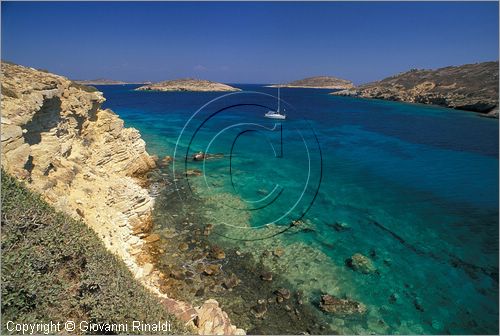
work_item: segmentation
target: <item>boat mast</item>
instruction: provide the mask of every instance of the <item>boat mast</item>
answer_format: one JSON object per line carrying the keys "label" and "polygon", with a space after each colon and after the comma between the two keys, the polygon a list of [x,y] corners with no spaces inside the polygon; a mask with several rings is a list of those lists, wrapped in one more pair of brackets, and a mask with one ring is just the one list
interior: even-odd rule
{"label": "boat mast", "polygon": [[278,87],[278,108],[277,112],[280,113],[280,90],[281,84],[279,84]]}

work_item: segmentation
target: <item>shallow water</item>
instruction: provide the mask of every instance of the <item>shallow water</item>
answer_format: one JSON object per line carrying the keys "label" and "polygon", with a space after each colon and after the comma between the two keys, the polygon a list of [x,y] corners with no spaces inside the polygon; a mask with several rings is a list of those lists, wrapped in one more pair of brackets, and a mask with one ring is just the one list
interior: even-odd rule
{"label": "shallow water", "polygon": [[[215,225],[212,241],[228,249],[240,250],[255,257],[265,266],[279,274],[292,290],[303,290],[305,303],[334,330],[343,333],[431,333],[490,334],[498,332],[498,121],[479,117],[473,113],[412,104],[329,96],[327,90],[282,89],[282,97],[287,103],[288,119],[274,131],[275,122],[261,118],[268,108],[275,108],[277,102],[272,97],[255,94],[235,94],[216,101],[197,113],[185,128],[177,148],[176,170],[197,169],[205,172],[205,176],[189,177],[192,193],[202,202],[199,211],[207,221]],[[127,125],[139,129],[151,153],[161,156],[173,154],[180,132],[194,112],[221,93],[188,93],[135,92],[128,86],[98,86],[107,99],[105,105],[120,115]],[[368,309],[366,315],[340,318],[320,312],[318,303],[321,292],[364,302]],[[370,274],[356,272],[345,265],[345,260],[357,252],[369,257],[378,271]],[[198,162],[182,161],[183,155],[206,150],[208,144],[211,154],[223,153],[225,157]],[[235,85],[245,90],[276,94],[275,90],[257,85]],[[292,220],[304,215],[302,227],[287,230]],[[285,254],[279,258],[261,254],[282,247]],[[278,322],[268,320],[263,326],[261,321],[255,331],[266,331],[265,325]],[[343,231],[336,223],[346,223]],[[215,137],[224,127],[229,129]]]}

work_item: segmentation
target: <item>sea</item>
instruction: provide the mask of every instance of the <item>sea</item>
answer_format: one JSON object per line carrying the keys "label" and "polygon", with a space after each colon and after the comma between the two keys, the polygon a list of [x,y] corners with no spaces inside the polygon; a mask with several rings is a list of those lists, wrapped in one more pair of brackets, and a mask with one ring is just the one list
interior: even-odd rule
{"label": "sea", "polygon": [[[202,229],[209,223],[213,232],[208,238],[224,249],[245,256],[245,262],[255,263],[256,280],[246,281],[252,274],[236,274],[242,283],[230,291],[206,289],[204,298],[215,296],[227,309],[231,319],[254,333],[424,334],[498,334],[499,320],[498,292],[499,236],[499,125],[497,119],[484,118],[475,113],[425,105],[329,95],[332,90],[281,88],[281,108],[287,120],[264,119],[265,112],[277,109],[277,89],[255,84],[232,84],[242,92],[161,92],[133,91],[138,85],[97,85],[107,99],[103,107],[111,109],[125,121],[125,125],[139,130],[150,154],[173,159],[168,167],[173,190],[183,190],[183,194],[172,192],[164,203],[156,203],[169,211],[182,213],[183,204],[195,199],[205,222],[191,224]],[[270,270],[291,292],[301,294],[294,304],[306,306],[315,318],[315,326],[308,328],[303,318],[304,330],[286,329],[294,324],[285,320],[296,310],[290,302],[279,315],[270,308],[267,316],[252,315],[252,299],[243,298],[248,310],[231,310],[231,302],[245,287],[258,282],[260,268]],[[324,312],[321,308],[321,297],[326,294],[365,306],[365,311]],[[254,298],[268,299],[272,294],[256,293]],[[205,160],[192,160],[200,151]],[[175,183],[183,178],[188,182],[181,187]]]}

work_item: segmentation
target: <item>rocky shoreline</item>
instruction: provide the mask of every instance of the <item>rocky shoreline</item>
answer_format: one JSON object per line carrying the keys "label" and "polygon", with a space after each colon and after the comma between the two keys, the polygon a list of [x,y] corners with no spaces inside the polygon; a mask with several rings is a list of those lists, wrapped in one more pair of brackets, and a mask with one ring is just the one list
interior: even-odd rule
{"label": "rocky shoreline", "polygon": [[[231,244],[225,239],[220,239],[220,232],[208,217],[204,216],[205,211],[213,207],[191,193],[190,188],[196,188],[192,183],[196,175],[191,176],[189,188],[186,181],[178,178],[175,185],[168,166],[160,165],[160,168],[150,175],[151,184],[155,190],[161,189],[156,201],[153,217],[153,228],[151,234],[154,238],[154,242],[147,245],[145,253],[142,257],[152,264],[157,271],[156,284],[162,292],[168,293],[177,299],[199,305],[209,298],[215,298],[229,315],[232,322],[253,334],[261,334],[334,333],[321,314],[309,304],[301,291],[296,289],[283,277],[272,269],[265,260],[272,259],[274,263],[278,263],[285,252],[282,248],[264,249],[261,255],[256,255]],[[162,161],[168,164],[168,159]]]}
{"label": "rocky shoreline", "polygon": [[162,91],[166,92],[173,91],[181,91],[204,92],[228,92],[241,91],[240,89],[224,84],[211,81],[205,80],[186,78],[187,79],[181,79],[165,81],[141,86],[135,89],[137,91]]}
{"label": "rocky shoreline", "polygon": [[330,89],[335,90],[350,89],[355,87],[351,81],[331,76],[317,76],[315,77],[310,77],[299,80],[294,81],[284,84],[280,84],[270,85],[267,87],[275,87],[298,88],[323,89]]}
{"label": "rocky shoreline", "polygon": [[137,130],[124,127],[123,121],[112,111],[100,107],[105,100],[101,93],[92,88],[75,83],[63,77],[23,66],[2,62],[2,112],[1,125],[2,167],[11,175],[24,182],[28,188],[41,194],[45,200],[59,210],[75,218],[84,220],[100,237],[107,249],[123,260],[137,280],[161,299],[166,309],[200,333],[244,334],[243,330],[231,325],[230,320],[214,301],[208,301],[197,308],[183,302],[171,299],[168,294],[162,293],[157,285],[153,265],[140,259],[144,252],[157,237],[151,234],[154,197],[146,190],[149,182],[145,175],[156,167],[155,158],[146,153],[145,144]]}
{"label": "rocky shoreline", "polygon": [[379,81],[331,93],[332,95],[345,96],[352,96],[364,98],[377,99],[436,105],[461,110],[479,112],[486,116],[498,118],[498,98],[499,90],[498,86],[499,74],[498,61],[447,67],[434,70],[422,70],[414,69],[404,73],[389,77]]}

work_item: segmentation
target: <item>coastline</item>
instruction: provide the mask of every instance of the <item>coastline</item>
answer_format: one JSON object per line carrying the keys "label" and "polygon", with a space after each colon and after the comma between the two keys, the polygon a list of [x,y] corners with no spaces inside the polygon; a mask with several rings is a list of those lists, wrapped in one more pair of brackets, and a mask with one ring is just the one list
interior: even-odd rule
{"label": "coastline", "polygon": [[[147,244],[144,258],[155,265],[154,283],[162,293],[167,293],[176,299],[200,305],[206,300],[215,298],[224,308],[232,322],[253,334],[277,334],[306,332],[315,334],[336,332],[329,325],[322,314],[308,302],[302,291],[295,288],[276,268],[279,263],[290,262],[291,254],[287,257],[277,253],[283,248],[272,248],[273,240],[261,245],[262,249],[257,255],[251,245],[243,246],[219,237],[222,233],[216,225],[203,223],[215,223],[213,218],[207,216],[206,211],[214,208],[213,202],[224,200],[238,204],[240,200],[228,194],[217,195],[207,202],[191,195],[185,181],[177,181],[180,190],[175,190],[169,166],[160,166],[159,171],[152,175],[151,184],[164,190],[157,196],[153,219],[152,234],[160,238],[152,244]],[[272,280],[262,280],[262,274],[272,274]],[[248,218],[240,218],[240,225],[249,225]],[[285,299],[280,299],[280,289],[288,293]],[[190,187],[195,189],[198,182],[190,179]],[[182,192],[182,202],[176,193]]]}
{"label": "coastline", "polygon": [[[44,199],[58,210],[76,219],[81,219],[96,232],[108,250],[123,260],[136,279],[146,288],[162,300],[166,309],[191,327],[197,327],[200,333],[244,334],[244,331],[233,326],[223,311],[212,300],[194,308],[189,304],[171,299],[156,286],[153,265],[137,258],[154,237],[148,234],[151,229],[151,217],[155,201],[146,188],[148,184],[146,176],[156,165],[155,159],[146,152],[145,143],[136,129],[124,127],[124,122],[111,110],[99,108],[105,99],[102,94],[92,88],[74,84],[64,77],[17,65],[2,63],[2,70],[5,80],[2,84],[2,166],[8,173],[25,182],[28,188],[42,195]],[[197,326],[193,321],[199,315],[206,315],[205,320],[197,318]]]}
{"label": "coastline", "polygon": [[293,88],[312,89],[319,89],[338,90],[342,90],[351,89],[341,86],[328,86],[324,87],[312,86],[299,86],[285,85],[281,85],[277,84],[275,85],[266,85],[263,87],[278,88]]}

